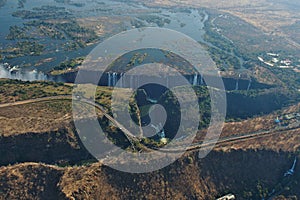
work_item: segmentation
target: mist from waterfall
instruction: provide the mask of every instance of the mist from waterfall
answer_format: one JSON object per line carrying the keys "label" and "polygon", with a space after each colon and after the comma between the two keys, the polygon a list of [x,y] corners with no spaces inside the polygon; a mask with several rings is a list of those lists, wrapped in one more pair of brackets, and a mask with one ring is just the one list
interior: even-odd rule
{"label": "mist from waterfall", "polygon": [[16,67],[11,67],[7,64],[0,64],[0,78],[4,78],[21,80],[24,81],[44,81],[49,80],[48,76],[42,72],[38,72],[37,70],[25,71],[20,70]]}

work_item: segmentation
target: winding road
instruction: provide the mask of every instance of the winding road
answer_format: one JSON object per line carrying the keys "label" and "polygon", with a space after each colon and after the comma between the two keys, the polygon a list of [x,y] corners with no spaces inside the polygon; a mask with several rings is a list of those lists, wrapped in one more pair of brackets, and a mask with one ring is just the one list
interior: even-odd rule
{"label": "winding road", "polygon": [[100,105],[100,104],[88,99],[84,98],[76,98],[71,95],[62,95],[58,96],[54,96],[39,98],[21,101],[14,102],[10,103],[0,104],[0,108],[15,106],[29,104],[47,101],[56,100],[75,100],[93,106],[99,110],[107,119],[122,131],[127,138],[131,143],[134,141],[138,142],[139,140],[137,137],[128,130],[120,123],[117,121],[111,116],[110,116],[104,108],[104,107]]}
{"label": "winding road", "polygon": [[[262,137],[267,135],[271,135],[280,133],[283,131],[294,130],[300,128],[300,122],[292,124],[287,127],[278,127],[274,129],[243,134],[237,134],[229,137],[221,138],[217,141],[215,140],[211,140],[203,142],[195,143],[192,144],[188,147],[181,146],[177,146],[173,149],[167,148],[169,149],[154,149],[164,152],[176,152],[185,150],[188,151],[193,151],[205,148],[213,145],[230,142],[239,141]],[[122,131],[127,138],[131,143],[134,149],[134,142],[140,142],[140,138],[137,137],[129,131],[129,130],[107,113],[103,106],[89,99],[83,98],[76,98],[71,95],[63,95],[59,96],[55,96],[39,98],[21,101],[14,102],[10,103],[0,104],[0,108],[10,107],[13,106],[22,105],[41,102],[47,101],[58,100],[74,100],[82,102],[95,107],[112,123]],[[146,146],[144,150],[149,150]]]}

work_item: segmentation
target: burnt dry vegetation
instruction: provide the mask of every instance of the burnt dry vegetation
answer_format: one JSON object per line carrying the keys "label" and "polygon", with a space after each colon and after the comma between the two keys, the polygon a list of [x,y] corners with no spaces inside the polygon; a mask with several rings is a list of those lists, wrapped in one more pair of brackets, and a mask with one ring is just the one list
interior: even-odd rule
{"label": "burnt dry vegetation", "polygon": [[[88,166],[80,167],[72,167],[61,168],[42,164],[26,163],[0,168],[1,180],[1,190],[0,194],[2,198],[11,199],[23,197],[23,199],[105,199],[155,199],[162,196],[168,199],[213,199],[228,193],[234,193],[238,199],[260,199],[265,197],[273,188],[277,188],[283,191],[282,195],[288,197],[300,195],[298,189],[297,176],[284,179],[282,175],[292,161],[288,153],[268,151],[245,151],[237,150],[229,153],[216,151],[211,153],[204,159],[199,159],[197,153],[188,154],[171,165],[158,171],[146,174],[131,174],[120,172],[97,163]],[[9,190],[12,186],[15,190]]]}
{"label": "burnt dry vegetation", "polygon": [[26,133],[18,135],[5,137],[0,137],[1,148],[0,151],[2,156],[0,162],[1,166],[6,166],[12,164],[28,162],[40,162],[50,164],[55,164],[61,166],[73,165],[78,164],[82,164],[86,162],[94,162],[96,161],[88,152],[80,141],[80,139],[76,133],[76,132],[71,129],[72,125],[64,125],[66,126],[58,129],[59,130],[37,133]]}
{"label": "burnt dry vegetation", "polygon": [[[123,173],[101,165],[86,151],[72,125],[65,123],[63,127],[53,131],[17,134],[0,138],[1,148],[1,160],[0,179],[0,199],[15,199],[21,197],[28,199],[103,199],[111,198],[116,199],[153,199],[163,196],[169,199],[213,199],[227,193],[235,193],[238,199],[260,199],[276,188],[286,196],[295,195],[299,196],[298,186],[299,174],[287,179],[283,177],[283,173],[290,168],[292,162],[297,153],[296,151],[290,151],[285,147],[296,146],[298,140],[291,141],[284,139],[286,146],[282,148],[276,145],[269,146],[270,150],[266,150],[268,143],[262,145],[261,141],[257,141],[259,145],[253,149],[243,146],[243,142],[234,148],[243,147],[244,150],[235,150],[225,151],[215,150],[204,159],[198,159],[198,152],[188,153],[175,163],[161,170],[148,174],[131,174]],[[113,140],[123,141],[121,137],[113,138],[119,135],[108,127],[107,131],[111,134],[107,136]],[[104,126],[109,124],[106,120],[99,120]],[[41,162],[53,165],[36,164]],[[289,134],[295,135],[297,131]],[[278,137],[273,137],[272,142]],[[15,164],[24,162],[23,164]]]}
{"label": "burnt dry vegetation", "polygon": [[[48,166],[43,164],[31,163],[27,163],[14,166],[10,166],[6,168],[2,167],[0,170],[1,175],[0,182],[1,182],[0,189],[0,200],[11,199],[55,199],[60,199],[60,191],[57,190],[57,186],[59,179],[63,174],[63,170],[58,168],[54,166]],[[25,185],[26,189],[20,189],[25,187]]]}
{"label": "burnt dry vegetation", "polygon": [[[148,199],[158,199],[162,197],[166,199],[214,199],[229,193],[235,194],[237,199],[268,199],[273,194],[275,199],[300,199],[299,182],[299,161],[294,176],[284,177],[283,175],[290,167],[295,157],[299,156],[299,129],[260,138],[217,146],[205,159],[198,159],[198,152],[188,152],[172,165],[148,174],[130,174],[117,171],[99,163],[90,155],[81,142],[73,124],[71,123],[70,102],[63,100],[1,109],[0,120],[3,128],[0,129],[0,199]],[[18,10],[12,15],[28,20],[23,26],[12,26],[6,39],[16,44],[0,52],[8,58],[30,55],[41,55],[45,47],[39,43],[40,39],[48,38],[52,41],[66,42],[63,49],[69,51],[82,48],[98,40],[96,33],[91,29],[84,27],[63,7],[46,6],[27,10]],[[262,52],[274,50],[279,47],[283,49],[282,53],[287,55],[295,53],[289,49],[284,40],[278,36],[270,37],[257,28],[233,15],[210,11],[210,18],[207,22],[205,39],[216,47],[207,47],[212,57],[222,71],[238,69],[242,67],[250,69],[257,64],[253,61]],[[266,73],[266,77],[260,77],[263,83],[271,84],[270,88],[252,89],[248,91],[227,91],[228,111],[227,120],[232,122],[226,133],[230,136],[252,130],[257,131],[274,126],[275,114],[257,123],[255,118],[250,125],[244,119],[252,120],[253,116],[259,115],[262,119],[267,114],[299,101],[298,85],[300,77],[291,70],[285,70],[265,67],[271,73]],[[0,103],[6,103],[42,97],[71,94],[72,87],[61,83],[35,82],[25,82],[9,80],[0,80]],[[193,87],[198,97],[201,117],[199,128],[207,128],[210,116],[210,104],[208,92],[203,86]],[[130,149],[130,144],[120,130],[110,124],[106,117],[99,117],[99,122],[110,140],[124,149]],[[125,58],[115,61],[118,66],[117,71],[122,71],[146,62],[152,62],[151,55],[142,51],[142,53],[133,52]],[[170,23],[167,18],[150,15],[144,15],[131,21],[131,25],[138,27],[146,26],[142,21],[160,26]],[[177,100],[167,91],[158,102],[166,107],[172,115],[179,115]],[[110,114],[111,89],[101,88],[96,95],[96,101],[105,107]],[[64,73],[69,70],[76,70],[82,59],[65,62],[55,68],[55,73]],[[183,60],[168,52],[152,53],[163,63],[167,62],[167,58],[173,58],[173,65],[179,66],[178,60]],[[299,40],[297,29],[299,22],[292,25],[281,27],[283,31],[290,30],[295,40]],[[133,103],[130,108],[119,105],[124,109],[129,109],[137,124],[139,123],[136,113],[142,111]],[[172,125],[179,121],[168,121],[166,129],[167,134],[177,131]],[[74,3],[70,0],[54,0],[58,2],[80,7],[84,4]],[[190,68],[180,67],[178,70],[194,73]],[[148,141],[144,140],[144,144],[151,146],[159,146]],[[18,0],[19,8],[24,6],[25,0]],[[245,66],[240,62],[239,57],[249,62]],[[0,7],[5,4],[7,0],[0,0]],[[110,12],[110,10],[100,9],[96,11]],[[35,37],[38,41],[30,41]],[[237,120],[242,122],[234,124]]]}
{"label": "burnt dry vegetation", "polygon": [[[297,172],[294,177],[283,178],[284,172],[289,169],[297,152],[273,145],[268,148],[268,144],[260,145],[261,141],[257,141],[255,148],[247,144],[248,147],[239,148],[243,143],[237,145],[234,149],[228,150],[229,146],[223,145],[224,150],[215,150],[204,159],[198,159],[198,151],[188,153],[171,165],[158,171],[147,174],[129,174],[120,172],[100,164],[91,156],[82,144],[70,120],[70,116],[62,119],[61,126],[49,126],[50,130],[44,132],[39,128],[31,132],[17,132],[12,135],[7,135],[0,138],[1,147],[0,172],[0,199],[115,199],[156,199],[162,196],[168,199],[214,199],[228,193],[234,193],[238,199],[258,199],[265,198],[274,188],[286,197],[295,195],[299,197],[298,184],[299,176]],[[70,109],[66,101],[38,104],[39,109],[26,105],[19,108],[1,108],[1,119],[13,111],[17,117],[19,112],[26,112],[27,117],[33,115],[37,118],[44,118],[41,113],[52,116],[57,120],[67,115]],[[125,137],[120,137],[121,133],[104,118],[99,118],[100,123],[108,133],[108,137],[124,149],[131,147]],[[10,96],[7,92],[29,87],[45,88],[49,91],[57,87],[52,84],[46,85],[42,82],[35,82],[31,83],[5,80],[1,88],[11,88],[5,93]],[[201,103],[203,115],[209,115],[208,110],[209,101],[207,101],[208,91],[201,87],[194,87]],[[107,89],[101,89],[97,96],[103,105],[109,104],[111,90]],[[161,100],[163,105],[165,100],[173,101],[172,95],[167,94]],[[287,146],[297,146],[296,140],[291,141],[285,140]],[[63,91],[68,92],[70,86],[58,85]],[[19,120],[12,116],[11,127]],[[10,102],[13,100],[6,100],[3,102]],[[33,93],[36,89],[30,89]],[[292,135],[297,134],[297,130]],[[271,140],[276,141],[275,137]]]}

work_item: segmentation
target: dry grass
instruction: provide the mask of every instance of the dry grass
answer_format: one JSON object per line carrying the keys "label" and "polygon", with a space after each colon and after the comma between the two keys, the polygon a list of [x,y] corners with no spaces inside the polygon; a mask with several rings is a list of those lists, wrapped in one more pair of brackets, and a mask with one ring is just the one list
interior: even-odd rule
{"label": "dry grass", "polygon": [[117,199],[115,196],[120,195],[118,191],[109,184],[104,171],[103,172],[103,167],[101,163],[96,163],[88,167],[80,167],[70,168],[66,169],[64,175],[62,176],[58,186],[68,199],[75,199],[78,195],[85,199],[89,199],[91,195],[98,199],[103,199],[109,197],[109,199]]}
{"label": "dry grass", "polygon": [[[295,105],[288,107],[280,111],[277,111],[268,115],[253,118],[249,119],[239,122],[229,122],[225,123],[222,131],[221,138],[224,138],[235,135],[239,135],[261,131],[265,131],[275,129],[277,125],[273,122],[278,116],[282,116],[286,114],[298,112],[300,111],[300,103]],[[264,148],[268,148],[276,150],[280,149],[282,144],[285,144],[285,149],[288,151],[294,151],[298,146],[295,138],[291,138],[291,140],[285,138],[286,140],[282,140],[282,136],[277,138],[276,135],[266,136],[262,138],[272,138],[269,140],[270,144],[268,146],[268,142],[264,142],[264,146],[259,146],[259,142],[255,145],[252,144],[252,142],[257,140],[250,139],[249,142],[247,141],[238,142],[238,144],[242,144],[242,147],[237,149],[244,149],[242,148],[249,149],[261,147],[258,149]],[[206,130],[201,130],[196,137],[196,141],[202,140],[204,135],[206,134]],[[300,134],[297,134],[298,129],[293,131],[293,137],[300,137]],[[233,146],[227,143],[224,145],[225,149],[230,148]],[[284,135],[290,131],[283,131],[278,135]],[[292,142],[294,146],[290,146]],[[276,143],[279,143],[277,148]],[[261,140],[259,137],[257,141]],[[287,148],[289,146],[292,148]],[[285,142],[286,141],[286,145]]]}
{"label": "dry grass", "polygon": [[72,118],[71,111],[71,101],[67,100],[58,100],[56,101],[50,101],[14,106],[9,107],[1,108],[0,117],[0,135],[5,136],[9,136],[19,134],[27,133],[29,132],[38,133],[57,130],[62,127],[63,124],[70,122]]}
{"label": "dry grass", "polygon": [[290,131],[286,131],[276,132],[263,136],[245,140],[243,141],[230,142],[219,145],[214,149],[217,150],[228,151],[237,150],[270,150],[278,152],[281,151],[290,152],[294,152],[299,151],[300,147],[299,140],[300,142],[300,128]]}
{"label": "dry grass", "polygon": [[[154,172],[143,174],[130,174],[114,170],[99,163],[83,167],[69,167],[64,169],[46,165],[29,163],[0,168],[1,188],[0,199],[13,199],[19,197],[22,199],[44,199],[46,194],[49,199],[67,199],[71,200],[80,199],[156,199],[163,197],[167,199],[214,199],[220,196],[229,190],[237,195],[237,199],[250,199],[243,197],[244,191],[250,191],[255,195],[252,199],[258,199],[257,183],[260,182],[266,187],[272,188],[280,179],[284,170],[288,168],[291,161],[288,157],[288,153],[268,151],[239,150],[230,152],[214,151],[203,159],[199,159],[197,153],[190,153],[181,158],[169,166]],[[291,194],[298,194],[297,185],[291,190]]]}
{"label": "dry grass", "polygon": [[25,100],[30,99],[42,97],[60,95],[64,95],[71,94],[72,88],[70,86],[62,84],[47,82],[25,82],[21,81],[4,79],[0,79],[0,103],[6,103]]}
{"label": "dry grass", "polygon": [[[0,135],[4,136],[8,136],[26,133],[30,132],[34,133],[38,133],[57,130],[71,121],[73,116],[72,109],[72,100],[52,100],[50,101],[11,106],[0,108]],[[53,96],[53,93],[63,92],[59,94],[71,94],[72,85],[62,85],[55,88],[50,82],[45,86],[41,82],[31,83],[18,82],[17,84],[7,83],[3,84],[0,88],[6,91],[1,95],[5,96],[5,97],[1,103],[8,102],[14,102],[20,100],[30,99],[35,94],[42,89],[47,92],[47,96]],[[108,110],[110,110],[111,102],[112,88],[104,87],[96,87],[96,101],[102,105]],[[90,117],[94,108],[86,104],[73,104],[77,107],[77,111],[81,116]],[[83,96],[87,98],[93,97],[93,93],[90,89],[92,85],[82,85],[78,91],[83,92]],[[116,98],[121,99],[129,95],[124,95],[131,93],[131,90],[125,89],[117,89]],[[26,98],[20,97],[20,95],[14,96],[9,95],[17,90],[24,91],[26,94]],[[114,107],[121,109],[127,108],[126,106],[118,104]],[[102,113],[97,112],[97,117],[102,117]],[[39,97],[37,94],[35,98]]]}
{"label": "dry grass", "polygon": [[271,85],[277,84],[275,85],[284,85],[284,83],[274,74],[269,70],[263,67],[257,65],[251,70],[253,71],[252,74],[257,80],[259,82]]}
{"label": "dry grass", "polygon": [[56,189],[56,185],[63,171],[63,170],[57,167],[42,164],[32,163],[28,163],[5,167],[0,167],[0,199],[18,199],[22,200],[29,199],[50,199],[59,195],[59,191]]}
{"label": "dry grass", "polygon": [[89,29],[95,31],[96,35],[100,37],[102,37],[109,34],[113,34],[112,33],[114,29],[115,31],[116,27],[120,27],[124,18],[116,17],[111,17],[102,16],[98,17],[94,17],[82,18],[77,19],[77,21],[79,24],[81,26]]}

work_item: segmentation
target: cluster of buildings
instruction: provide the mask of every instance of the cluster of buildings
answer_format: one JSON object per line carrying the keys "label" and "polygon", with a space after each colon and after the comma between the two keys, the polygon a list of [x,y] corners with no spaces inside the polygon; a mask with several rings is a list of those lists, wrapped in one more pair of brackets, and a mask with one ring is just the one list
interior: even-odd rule
{"label": "cluster of buildings", "polygon": [[286,58],[281,58],[280,54],[270,53],[268,53],[264,56],[260,56],[259,55],[258,60],[266,65],[270,66],[271,67],[276,67],[284,69],[292,69],[297,72],[300,72],[300,67],[299,63],[298,65],[291,60]]}

